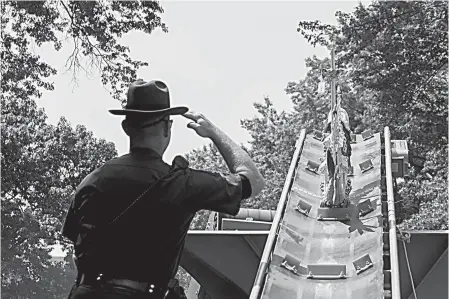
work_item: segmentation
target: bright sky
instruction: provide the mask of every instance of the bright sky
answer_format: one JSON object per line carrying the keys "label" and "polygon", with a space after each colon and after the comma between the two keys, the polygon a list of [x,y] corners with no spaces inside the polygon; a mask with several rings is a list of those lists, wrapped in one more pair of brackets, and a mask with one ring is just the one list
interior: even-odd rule
{"label": "bright sky", "polygon": [[[291,101],[284,91],[288,81],[297,81],[305,76],[305,58],[315,55],[322,57],[329,55],[324,47],[311,47],[296,30],[298,22],[302,20],[319,20],[325,23],[335,24],[335,11],[351,12],[358,1],[317,1],[273,2],[255,1],[241,2],[221,1],[193,2],[187,1],[161,2],[165,13],[161,16],[169,29],[169,34],[158,30],[150,35],[133,33],[123,37],[123,42],[131,48],[131,57],[149,62],[149,67],[140,70],[138,75],[146,80],[159,79],[165,81],[170,90],[172,105],[186,105],[191,109],[202,113],[238,142],[245,143],[250,137],[240,126],[240,119],[251,118],[256,114],[253,103],[263,101],[264,95],[268,95],[279,110],[291,110]],[[74,125],[83,124],[98,137],[114,142],[120,155],[128,151],[128,141],[121,129],[121,117],[109,114],[108,109],[120,107],[119,103],[113,99],[101,84],[99,74],[95,74],[89,80],[83,72],[77,73],[78,85],[73,85],[71,73],[64,73],[65,62],[73,49],[69,43],[58,53],[47,45],[35,51],[59,71],[58,75],[54,77],[55,91],[45,92],[38,104],[45,109],[51,123],[55,124],[60,117],[64,116]],[[175,117],[172,134],[172,141],[164,157],[169,163],[175,155],[188,152],[209,142],[199,137],[192,131],[186,128],[187,120],[182,117]]]}

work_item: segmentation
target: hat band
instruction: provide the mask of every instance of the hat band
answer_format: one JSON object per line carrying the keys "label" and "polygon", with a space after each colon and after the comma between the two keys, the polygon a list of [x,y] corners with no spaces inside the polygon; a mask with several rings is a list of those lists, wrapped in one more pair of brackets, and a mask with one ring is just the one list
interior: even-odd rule
{"label": "hat band", "polygon": [[166,109],[171,108],[164,105],[144,105],[146,106],[138,105],[127,105],[126,104],[125,109],[133,110],[148,111],[154,111]]}

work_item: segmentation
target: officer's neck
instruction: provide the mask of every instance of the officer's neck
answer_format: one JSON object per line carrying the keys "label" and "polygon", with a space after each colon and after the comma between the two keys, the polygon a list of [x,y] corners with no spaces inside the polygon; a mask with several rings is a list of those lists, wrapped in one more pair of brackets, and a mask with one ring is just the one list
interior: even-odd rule
{"label": "officer's neck", "polygon": [[163,140],[157,140],[151,139],[141,140],[130,139],[130,152],[132,148],[133,149],[137,148],[142,149],[147,149],[151,150],[155,152],[162,157],[167,147],[166,147],[162,141]]}

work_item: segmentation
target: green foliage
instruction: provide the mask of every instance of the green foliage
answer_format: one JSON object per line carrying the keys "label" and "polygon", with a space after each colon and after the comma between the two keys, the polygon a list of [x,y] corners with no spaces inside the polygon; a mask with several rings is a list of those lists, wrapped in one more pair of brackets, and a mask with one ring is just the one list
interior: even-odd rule
{"label": "green foliage", "polygon": [[413,214],[410,218],[405,220],[400,227],[405,230],[448,230],[448,218],[447,220],[448,202],[447,198],[444,194],[438,194],[436,198],[430,201],[422,201],[419,206],[419,211],[417,214]]}
{"label": "green foliage", "polygon": [[176,279],[180,280],[179,281],[180,286],[181,286],[185,289],[186,293],[189,286],[191,278],[191,277],[188,272],[181,267],[180,266],[176,276]]}
{"label": "green foliage", "polygon": [[57,51],[61,49],[65,40],[70,40],[74,48],[66,63],[67,70],[71,70],[75,80],[77,72],[81,69],[88,72],[82,58],[87,58],[87,66],[100,70],[102,84],[109,88],[114,98],[123,102],[125,98],[124,94],[130,82],[135,81],[137,69],[149,63],[134,60],[129,57],[129,48],[119,43],[119,38],[133,30],[138,30],[149,34],[158,27],[167,32],[165,24],[161,22],[159,15],[164,12],[157,1],[1,1],[2,60],[1,65],[2,77],[1,81],[3,93],[15,98],[40,97],[42,88],[53,91],[53,84],[45,79],[57,73],[54,68],[41,60],[39,56],[32,52],[32,45],[40,46],[45,43],[51,43]]}
{"label": "green foliage", "polygon": [[252,158],[260,170],[266,181],[266,186],[262,192],[256,197],[244,202],[243,206],[248,208],[269,209],[275,209],[281,194],[290,162],[296,140],[298,138],[301,127],[297,125],[300,121],[297,113],[278,113],[269,99],[265,97],[264,104],[253,104],[260,115],[251,120],[243,120],[242,123],[243,128],[247,129],[251,137],[249,154]]}
{"label": "green foliage", "polygon": [[[410,122],[427,128],[434,127],[433,131],[426,131],[414,136],[418,141],[425,137],[429,141],[434,143],[447,136],[447,5],[442,1],[410,2],[392,1],[394,2],[375,2],[366,8],[361,4],[350,14],[340,12],[336,13],[338,25],[331,29],[317,22],[300,22],[297,30],[313,44],[329,45],[329,40],[334,40],[337,56],[337,66],[344,71],[343,77],[345,82],[354,86],[362,87],[365,91],[375,92],[376,101],[372,103],[378,114],[376,125],[390,126],[396,136],[410,135]],[[330,35],[330,31],[335,35]],[[447,137],[443,142],[447,142]]]}
{"label": "green foliage", "polygon": [[[383,126],[390,126],[392,139],[406,139],[413,152],[427,158],[426,167],[419,173],[414,172],[398,190],[399,209],[398,222],[405,218],[413,217],[403,225],[425,229],[437,229],[436,223],[441,223],[441,229],[447,226],[447,222],[433,222],[429,227],[425,227],[425,222],[414,225],[413,221],[421,219],[419,215],[412,216],[419,211],[420,215],[431,215],[437,213],[436,219],[447,219],[447,209],[430,210],[447,200],[447,175],[440,169],[447,169],[447,128],[448,112],[447,55],[448,39],[447,34],[448,12],[447,3],[439,1],[413,2],[394,1],[392,2],[375,2],[366,7],[361,4],[350,14],[340,12],[336,13],[338,26],[323,25],[318,22],[299,22],[298,31],[314,45],[324,45],[329,47],[334,40],[337,54],[337,66],[339,70],[340,84],[348,87],[357,94],[356,99],[361,109],[371,113],[364,113],[361,128],[370,128],[382,132]],[[352,109],[347,101],[348,95],[343,91],[343,106]]]}
{"label": "green foliage", "polygon": [[62,222],[69,204],[69,196],[84,177],[95,168],[117,155],[114,144],[96,138],[83,126],[77,126],[74,130],[63,117],[56,126],[46,124],[46,116],[43,110],[38,108],[32,99],[11,99],[3,98],[1,102],[2,107],[1,124],[2,135],[1,144],[1,160],[2,174],[1,178],[2,220],[1,224],[2,240],[2,298],[17,298],[23,296],[27,298],[57,298],[62,292],[67,293],[73,280],[69,280],[73,275],[68,269],[49,265],[49,245],[54,245],[59,238]]}

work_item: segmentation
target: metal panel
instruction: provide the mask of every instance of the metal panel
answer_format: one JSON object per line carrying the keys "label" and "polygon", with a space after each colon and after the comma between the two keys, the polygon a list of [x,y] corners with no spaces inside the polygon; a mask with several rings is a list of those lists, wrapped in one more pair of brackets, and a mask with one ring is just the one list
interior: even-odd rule
{"label": "metal panel", "polygon": [[276,210],[253,209],[247,208],[241,208],[236,216],[229,215],[222,213],[220,213],[220,219],[236,219],[245,220],[249,218],[255,221],[272,222],[274,218]]}
{"label": "metal panel", "polygon": [[218,299],[231,298],[240,299],[247,299],[254,281],[260,260],[260,257],[253,247],[264,248],[268,232],[212,231],[191,231],[187,238],[180,266],[187,270],[194,279],[199,282],[212,299]]}
{"label": "metal panel", "polygon": [[[411,232],[410,243],[406,243],[407,253],[412,273],[415,286],[419,285],[435,264],[448,248],[448,231],[421,231],[419,232]],[[398,251],[400,275],[401,294],[403,299],[409,298],[412,293],[412,290],[403,244],[398,244]],[[432,284],[437,288],[437,281]],[[447,273],[448,267],[447,262],[445,265]],[[434,297],[423,297],[417,298],[432,298]],[[446,289],[447,287],[447,279],[446,281]]]}
{"label": "metal panel", "polygon": [[271,222],[253,221],[246,220],[228,219],[223,219],[222,222],[222,227],[221,225],[222,230],[231,230],[252,231],[269,231],[271,226]]}
{"label": "metal panel", "polygon": [[[446,250],[437,262],[432,268],[422,282],[417,286],[416,291],[417,298],[445,299],[449,298],[448,291],[448,248]],[[408,299],[415,299],[414,294],[411,294]]]}

